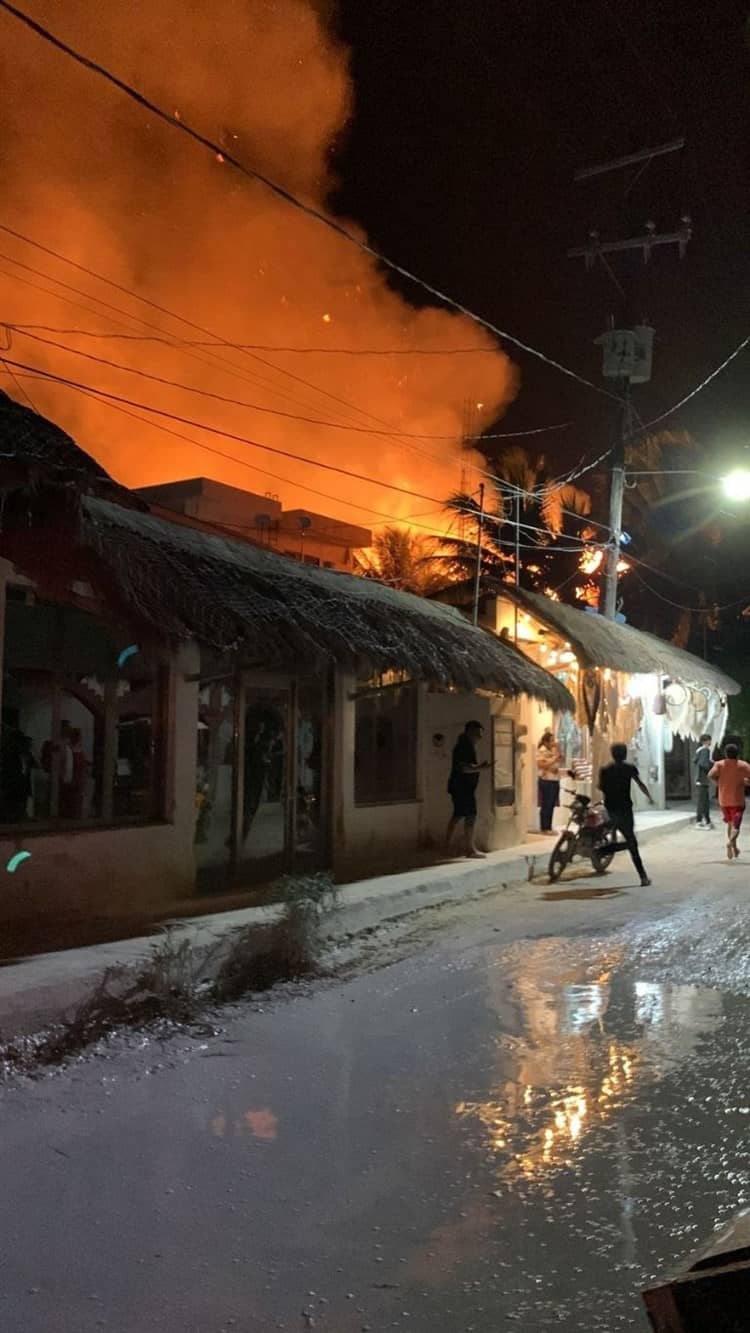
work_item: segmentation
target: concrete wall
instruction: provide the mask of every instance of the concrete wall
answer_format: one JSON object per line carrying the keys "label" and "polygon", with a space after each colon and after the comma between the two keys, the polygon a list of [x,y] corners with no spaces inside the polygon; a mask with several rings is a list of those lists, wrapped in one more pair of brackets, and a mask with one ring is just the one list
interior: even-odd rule
{"label": "concrete wall", "polygon": [[[337,672],[335,687],[333,754],[333,804],[332,853],[334,871],[340,877],[364,876],[397,865],[400,859],[413,858],[422,838],[423,818],[422,790],[418,778],[417,798],[412,801],[373,805],[356,805],[354,797],[355,704],[351,697],[356,685],[355,677]],[[423,696],[420,690],[418,714],[418,728],[422,726]]]}
{"label": "concrete wall", "polygon": [[[0,838],[0,873],[3,883],[2,914],[5,922],[42,915],[86,913],[97,917],[137,911],[145,905],[169,904],[192,893],[194,884],[194,853],[197,684],[184,679],[198,669],[197,651],[187,648],[177,653],[170,670],[166,766],[165,821],[131,827],[103,827],[53,833],[35,833],[32,824],[12,838]],[[19,850],[28,850],[32,855],[12,876],[3,871],[10,857]]]}
{"label": "concrete wall", "polygon": [[495,850],[516,845],[524,839],[534,809],[530,794],[535,788],[534,755],[529,753],[528,735],[549,718],[548,711],[525,697],[521,701],[420,687],[418,715],[417,760],[417,795],[414,801],[364,806],[354,803],[354,754],[355,706],[350,697],[355,685],[353,678],[341,676],[337,679],[336,733],[334,739],[334,870],[339,877],[358,877],[407,866],[423,855],[441,856],[452,805],[447,789],[453,747],[468,720],[480,720],[486,732],[479,748],[479,760],[492,759],[492,720],[495,715],[511,715],[516,725],[516,805],[495,808],[492,770],[480,774],[478,793],[477,843],[483,850]]}

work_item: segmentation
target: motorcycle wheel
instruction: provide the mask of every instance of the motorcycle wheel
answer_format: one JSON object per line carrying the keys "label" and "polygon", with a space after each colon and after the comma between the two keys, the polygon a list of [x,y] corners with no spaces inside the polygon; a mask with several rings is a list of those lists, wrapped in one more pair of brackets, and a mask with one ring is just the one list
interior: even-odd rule
{"label": "motorcycle wheel", "polygon": [[592,866],[596,874],[602,874],[608,869],[615,855],[616,831],[609,831],[601,841],[592,848],[591,855]]}
{"label": "motorcycle wheel", "polygon": [[565,868],[572,859],[576,848],[577,839],[573,833],[567,831],[562,833],[551,854],[548,870],[550,883],[557,881]]}

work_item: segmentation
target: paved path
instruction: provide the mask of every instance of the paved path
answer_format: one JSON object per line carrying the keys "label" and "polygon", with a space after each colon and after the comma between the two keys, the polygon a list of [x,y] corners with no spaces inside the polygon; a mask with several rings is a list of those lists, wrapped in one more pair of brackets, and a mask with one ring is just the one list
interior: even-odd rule
{"label": "paved path", "polygon": [[515,1328],[583,1333],[646,1328],[636,1292],[659,1268],[679,1261],[750,1198],[747,1074],[750,1045],[750,972],[746,939],[750,866],[723,863],[720,838],[689,831],[648,848],[655,889],[642,894],[627,863],[620,863],[593,899],[588,879],[572,880],[553,892],[535,885],[430,915],[421,939],[391,941],[390,966],[233,1010],[218,1038],[179,1036],[162,1045],[132,1041],[33,1084],[8,1084],[2,1091],[0,1323],[14,1333],[206,1333],[284,1329],[348,1333],[392,1329],[453,1333]]}

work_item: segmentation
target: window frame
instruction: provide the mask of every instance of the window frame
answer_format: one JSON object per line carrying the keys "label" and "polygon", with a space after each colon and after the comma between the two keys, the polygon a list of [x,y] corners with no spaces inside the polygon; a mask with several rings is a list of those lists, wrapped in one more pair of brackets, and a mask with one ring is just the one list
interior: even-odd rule
{"label": "window frame", "polygon": [[[360,682],[353,696],[354,710],[354,733],[352,751],[352,786],[354,806],[359,809],[402,805],[416,805],[421,801],[419,760],[422,705],[422,695],[418,682],[408,677],[393,680],[388,677],[380,677],[368,682]],[[357,746],[359,723],[359,705],[366,700],[393,692],[406,693],[411,702],[411,724],[409,742],[410,780],[403,790],[389,795],[371,788],[363,792],[360,787],[361,770],[358,771]],[[373,732],[377,721],[377,716],[373,711],[371,718]],[[368,753],[374,752],[375,742],[373,738]]]}
{"label": "window frame", "polygon": [[[106,722],[106,692],[102,706],[101,724],[103,731],[101,750],[102,775],[95,797],[99,812],[77,818],[50,814],[37,820],[30,816],[20,820],[4,819],[0,812],[0,837],[15,836],[22,831],[24,838],[132,827],[142,827],[173,822],[167,813],[169,806],[169,768],[173,747],[170,742],[171,697],[174,680],[174,665],[169,654],[151,649],[148,654],[149,665],[153,667],[152,687],[155,693],[151,717],[150,814],[114,814],[116,770],[112,771],[108,788],[104,777],[107,749],[106,731],[109,724],[114,733],[115,759],[117,755],[118,715]],[[36,670],[49,694],[51,720],[50,739],[59,741],[64,696],[76,698],[76,686],[81,680],[72,672],[66,672],[55,660],[47,667],[9,666],[5,649],[7,629],[6,606],[11,602],[53,607],[60,612],[83,613],[108,634],[112,631],[102,612],[81,605],[78,600],[64,601],[44,597],[20,573],[11,576],[0,591],[2,598],[2,671],[0,675],[0,704],[5,705],[5,681],[14,674]],[[55,752],[50,771],[50,800],[53,807],[59,809],[59,759]]]}

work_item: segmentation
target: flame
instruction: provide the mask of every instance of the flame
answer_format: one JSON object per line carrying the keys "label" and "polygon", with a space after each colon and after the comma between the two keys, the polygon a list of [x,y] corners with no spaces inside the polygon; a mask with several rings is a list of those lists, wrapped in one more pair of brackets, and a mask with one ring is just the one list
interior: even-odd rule
{"label": "flame", "polygon": [[604,551],[600,549],[586,549],[582,555],[579,562],[579,568],[582,573],[588,575],[592,575],[598,571],[602,563]]}
{"label": "flame", "polygon": [[[63,386],[23,380],[39,410],[58,421],[125,484],[140,485],[205,474],[256,493],[279,492],[286,507],[304,506],[368,526],[396,517],[445,528],[440,505],[460,487],[462,462],[483,461],[461,448],[466,402],[473,404],[472,435],[500,415],[517,390],[516,368],[477,325],[443,309],[413,306],[391,286],[371,257],[219,160],[18,28],[13,29],[13,60],[6,62],[0,145],[7,224],[119,283],[135,296],[115,290],[5,235],[2,248],[44,276],[34,276],[4,261],[1,300],[4,321],[107,333],[150,333],[137,319],[148,321],[176,342],[207,337],[161,312],[175,311],[231,343],[317,349],[308,353],[199,348],[63,334],[58,342],[211,392],[347,427],[339,430],[198,397],[12,334],[15,358],[165,410],[420,493],[414,498],[168,422],[183,440]],[[232,153],[322,210],[333,191],[332,154],[353,111],[348,51],[326,25],[319,0],[181,1],[108,0],[106,25],[88,0],[36,0],[34,17],[174,111],[175,117],[232,146]],[[480,355],[337,355],[326,350],[335,321],[337,348],[396,350],[480,347]],[[413,439],[358,433],[353,426],[447,438]],[[55,279],[79,288],[69,304]],[[20,397],[14,382],[0,374],[0,385]],[[235,463],[205,451],[201,444],[232,455]]]}

